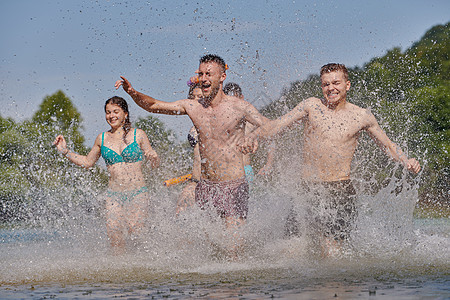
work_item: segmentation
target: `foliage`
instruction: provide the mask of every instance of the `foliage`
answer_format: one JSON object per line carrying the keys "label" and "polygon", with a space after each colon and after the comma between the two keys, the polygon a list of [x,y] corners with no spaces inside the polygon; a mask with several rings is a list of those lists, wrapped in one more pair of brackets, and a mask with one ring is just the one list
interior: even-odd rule
{"label": "foliage", "polygon": [[320,97],[321,93],[320,81],[320,77],[317,75],[310,75],[306,80],[300,81],[296,81],[291,84],[290,88],[283,91],[280,99],[262,108],[261,113],[269,118],[274,118],[279,117],[284,114],[291,110],[301,101],[309,97]]}
{"label": "foliage", "polygon": [[[57,134],[63,134],[71,147],[77,151],[86,153],[88,149],[83,144],[84,138],[80,131],[81,116],[69,99],[61,90],[54,94],[46,97],[32,118],[21,123],[16,123],[11,119],[0,119],[0,220],[13,217],[21,220],[39,218],[40,211],[59,210],[61,206],[56,203],[67,203],[62,207],[70,207],[66,204],[72,203],[76,205],[88,198],[105,182],[106,174],[98,168],[88,171],[84,171],[70,163],[59,155],[52,147],[52,142]],[[57,216],[62,212],[56,214],[46,214]]]}
{"label": "foliage", "polygon": [[154,171],[146,170],[147,180],[151,186],[156,186],[160,185],[165,180],[174,177],[190,173],[193,161],[193,153],[188,143],[178,143],[172,130],[166,128],[163,122],[152,116],[148,116],[145,118],[140,118],[135,122],[135,126],[145,131],[148,136],[153,148],[157,153],[161,160],[160,167]]}
{"label": "foliage", "polygon": [[87,149],[83,144],[85,140],[83,135],[80,133],[82,119],[80,114],[67,96],[60,90],[55,93],[55,94],[45,97],[38,110],[31,119],[31,122],[26,122],[30,129],[34,126],[37,131],[39,136],[43,136],[46,140],[52,136],[54,137],[58,134],[62,134],[66,137],[68,137],[73,144],[74,151],[85,153]]}
{"label": "foliage", "polygon": [[140,118],[135,122],[135,126],[140,129],[144,130],[148,136],[153,148],[158,152],[166,152],[175,146],[175,136],[173,131],[166,129],[164,123],[155,117],[151,116],[147,116],[146,118]]}

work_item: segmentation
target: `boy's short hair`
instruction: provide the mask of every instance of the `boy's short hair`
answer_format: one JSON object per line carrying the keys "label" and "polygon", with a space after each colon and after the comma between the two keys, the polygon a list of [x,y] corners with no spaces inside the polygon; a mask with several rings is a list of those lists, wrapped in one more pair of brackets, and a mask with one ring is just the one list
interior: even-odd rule
{"label": "boy's short hair", "polygon": [[347,81],[349,80],[349,76],[348,71],[345,65],[343,64],[334,63],[330,63],[321,67],[320,73],[320,77],[322,77],[323,74],[332,72],[337,71],[342,71],[344,75],[345,80]]}

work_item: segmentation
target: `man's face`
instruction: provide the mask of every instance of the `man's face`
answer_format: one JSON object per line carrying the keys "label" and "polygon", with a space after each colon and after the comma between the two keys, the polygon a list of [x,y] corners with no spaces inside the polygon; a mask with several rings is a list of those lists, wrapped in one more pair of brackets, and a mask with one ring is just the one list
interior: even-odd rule
{"label": "man's face", "polygon": [[202,89],[203,97],[212,100],[217,94],[220,89],[222,84],[226,77],[226,75],[218,64],[214,62],[209,62],[207,63],[201,63],[199,67],[198,74],[200,84]]}
{"label": "man's face", "polygon": [[346,100],[347,91],[350,89],[350,81],[346,80],[343,71],[334,71],[332,72],[326,73],[321,76],[321,85],[324,97],[329,104],[334,104],[336,105]]}

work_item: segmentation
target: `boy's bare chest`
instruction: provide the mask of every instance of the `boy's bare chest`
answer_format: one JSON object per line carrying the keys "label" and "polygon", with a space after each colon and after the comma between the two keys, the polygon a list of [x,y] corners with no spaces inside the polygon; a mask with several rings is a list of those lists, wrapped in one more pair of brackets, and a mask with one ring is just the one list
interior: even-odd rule
{"label": "boy's bare chest", "polygon": [[359,117],[351,113],[345,114],[344,113],[338,114],[319,111],[312,114],[310,114],[306,122],[305,133],[316,135],[316,138],[322,138],[330,141],[334,140],[343,141],[351,139],[356,137],[362,128],[362,124]]}

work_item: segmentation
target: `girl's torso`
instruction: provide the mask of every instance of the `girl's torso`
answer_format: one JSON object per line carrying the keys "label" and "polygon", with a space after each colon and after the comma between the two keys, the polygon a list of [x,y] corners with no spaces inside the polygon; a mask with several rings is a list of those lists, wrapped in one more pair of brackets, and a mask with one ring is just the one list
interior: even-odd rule
{"label": "girl's torso", "polygon": [[118,148],[119,141],[114,141],[110,134],[106,133],[102,133],[101,154],[108,168],[110,174],[109,183],[109,189],[115,191],[131,190],[145,186],[145,182],[142,170],[143,162],[143,153],[136,139],[136,129],[131,130],[133,137],[133,142],[129,144],[125,144],[124,140],[121,140],[122,144]]}

